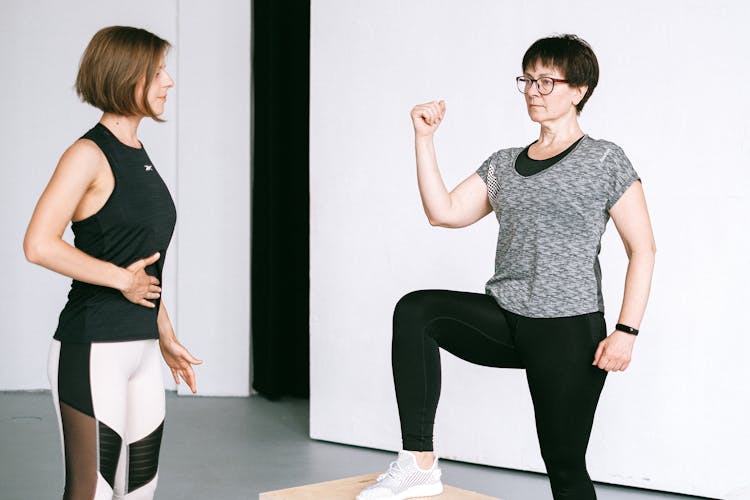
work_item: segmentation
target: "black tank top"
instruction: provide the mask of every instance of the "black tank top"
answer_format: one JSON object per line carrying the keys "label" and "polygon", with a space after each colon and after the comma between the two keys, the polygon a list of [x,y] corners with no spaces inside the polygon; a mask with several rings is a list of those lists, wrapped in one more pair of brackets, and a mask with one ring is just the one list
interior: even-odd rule
{"label": "black tank top", "polygon": [[[82,137],[97,144],[106,156],[115,180],[114,190],[102,208],[92,216],[72,223],[75,247],[96,258],[124,267],[160,251],[160,260],[146,268],[146,273],[161,280],[166,251],[172,236],[176,219],[175,206],[168,190],[149,158],[144,148],[133,148],[122,143],[104,126],[99,123]],[[73,280],[66,305],[62,311],[54,338],[63,342],[80,343],[137,340],[158,338],[157,319],[159,300],[153,301],[157,307],[152,309],[130,302],[116,289]]]}

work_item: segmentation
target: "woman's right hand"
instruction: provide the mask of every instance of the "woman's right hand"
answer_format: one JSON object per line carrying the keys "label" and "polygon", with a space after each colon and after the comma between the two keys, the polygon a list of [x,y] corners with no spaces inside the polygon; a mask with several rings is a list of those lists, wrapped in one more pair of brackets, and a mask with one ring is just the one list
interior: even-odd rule
{"label": "woman's right hand", "polygon": [[416,105],[411,111],[411,116],[414,128],[415,137],[427,137],[432,136],[439,126],[445,116],[446,108],[446,102],[443,100]]}
{"label": "woman's right hand", "polygon": [[121,292],[130,302],[150,308],[154,308],[155,304],[150,301],[160,297],[161,288],[158,286],[160,282],[157,278],[146,274],[145,268],[159,260],[161,254],[158,252],[146,258],[138,260],[127,267],[126,269],[130,274],[129,282]]}

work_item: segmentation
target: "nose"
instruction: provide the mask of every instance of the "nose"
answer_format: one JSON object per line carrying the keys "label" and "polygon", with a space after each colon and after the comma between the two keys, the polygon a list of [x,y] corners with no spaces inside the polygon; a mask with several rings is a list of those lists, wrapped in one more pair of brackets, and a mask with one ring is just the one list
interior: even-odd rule
{"label": "nose", "polygon": [[536,81],[531,83],[531,85],[527,88],[526,93],[527,95],[534,96],[541,96],[540,92],[539,91],[538,84]]}
{"label": "nose", "polygon": [[162,86],[169,88],[174,87],[175,83],[171,76],[166,70],[164,70],[162,76]]}

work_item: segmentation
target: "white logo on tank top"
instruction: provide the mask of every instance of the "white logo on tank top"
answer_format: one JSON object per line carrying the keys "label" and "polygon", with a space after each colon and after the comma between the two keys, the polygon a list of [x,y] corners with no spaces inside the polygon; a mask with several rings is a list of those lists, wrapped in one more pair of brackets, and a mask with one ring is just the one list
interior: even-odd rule
{"label": "white logo on tank top", "polygon": [[152,165],[144,165],[145,171],[152,171],[153,167]]}

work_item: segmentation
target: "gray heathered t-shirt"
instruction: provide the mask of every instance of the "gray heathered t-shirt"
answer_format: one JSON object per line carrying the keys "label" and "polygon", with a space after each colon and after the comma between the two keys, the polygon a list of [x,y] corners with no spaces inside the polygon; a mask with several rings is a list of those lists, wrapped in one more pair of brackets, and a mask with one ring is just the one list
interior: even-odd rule
{"label": "gray heathered t-shirt", "polygon": [[487,184],[489,201],[495,212],[499,225],[494,276],[486,283],[486,290],[504,309],[526,317],[544,318],[573,316],[604,310],[601,288],[601,272],[598,258],[601,237],[609,218],[609,210],[632,183],[640,179],[622,149],[613,143],[584,136],[577,146],[561,160],[539,173],[524,178],[515,169],[515,159],[524,148],[503,149],[495,153],[482,164],[477,173]]}

